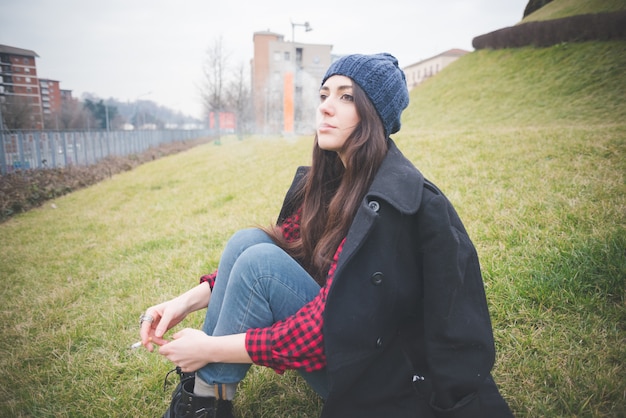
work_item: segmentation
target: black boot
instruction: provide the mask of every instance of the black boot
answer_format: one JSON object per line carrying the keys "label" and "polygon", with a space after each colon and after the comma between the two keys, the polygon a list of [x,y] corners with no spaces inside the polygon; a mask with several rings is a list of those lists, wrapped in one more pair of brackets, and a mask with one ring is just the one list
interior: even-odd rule
{"label": "black boot", "polygon": [[180,380],[172,395],[172,399],[168,408],[162,418],[215,418],[216,414],[216,401],[214,397],[201,397],[193,394],[195,379],[195,373],[183,373],[178,366],[176,369],[171,371],[168,375],[175,371],[180,376]]}
{"label": "black boot", "polygon": [[234,418],[233,411],[233,405],[232,401],[219,399],[218,401],[217,399],[217,412],[215,417],[218,418]]}

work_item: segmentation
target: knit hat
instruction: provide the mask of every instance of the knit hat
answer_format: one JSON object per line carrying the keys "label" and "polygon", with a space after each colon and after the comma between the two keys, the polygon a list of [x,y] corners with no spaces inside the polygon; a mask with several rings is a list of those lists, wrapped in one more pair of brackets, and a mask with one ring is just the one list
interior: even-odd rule
{"label": "knit hat", "polygon": [[400,118],[403,110],[408,106],[409,98],[404,72],[399,68],[397,59],[389,53],[380,53],[372,55],[365,55],[357,54],[344,56],[331,64],[322,81],[322,85],[330,77],[334,75],[341,75],[349,77],[361,87],[371,101],[382,121],[386,136],[399,131],[401,124]]}

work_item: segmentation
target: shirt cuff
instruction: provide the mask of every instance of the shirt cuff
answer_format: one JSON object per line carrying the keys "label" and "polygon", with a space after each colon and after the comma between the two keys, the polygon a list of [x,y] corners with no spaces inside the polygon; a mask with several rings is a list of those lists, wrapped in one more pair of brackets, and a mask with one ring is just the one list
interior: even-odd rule
{"label": "shirt cuff", "polygon": [[200,284],[206,282],[208,283],[212,291],[214,286],[217,274],[217,270],[213,272],[213,273],[201,276],[200,280]]}
{"label": "shirt cuff", "polygon": [[247,330],[246,334],[245,343],[246,349],[253,363],[271,368],[279,374],[283,374],[287,368],[284,364],[280,364],[273,359],[271,342],[272,336],[271,326],[267,328],[251,329]]}

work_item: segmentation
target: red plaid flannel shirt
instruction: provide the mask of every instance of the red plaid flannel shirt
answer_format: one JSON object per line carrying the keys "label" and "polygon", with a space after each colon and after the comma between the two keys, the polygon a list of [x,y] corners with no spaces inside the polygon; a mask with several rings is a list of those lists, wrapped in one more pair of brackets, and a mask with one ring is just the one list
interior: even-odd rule
{"label": "red plaid flannel shirt", "polygon": [[[326,366],[326,360],[322,328],[323,324],[323,316],[328,292],[332,282],[338,259],[344,244],[345,239],[339,246],[336,252],[324,286],[320,290],[318,295],[293,315],[266,328],[256,329],[251,329],[246,332],[246,349],[254,363],[272,368],[278,373],[282,374],[286,369],[299,369],[309,372],[321,369]],[[285,220],[281,226],[283,234],[287,240],[293,240],[298,238],[300,233],[300,213],[298,212]],[[201,277],[201,282],[209,282],[212,289],[214,284],[217,272]]]}

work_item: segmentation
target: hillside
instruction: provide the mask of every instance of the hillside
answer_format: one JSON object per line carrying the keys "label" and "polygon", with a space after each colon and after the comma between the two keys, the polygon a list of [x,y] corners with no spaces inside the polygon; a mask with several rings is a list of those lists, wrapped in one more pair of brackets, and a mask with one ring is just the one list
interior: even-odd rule
{"label": "hillside", "polygon": [[605,124],[624,123],[626,115],[626,41],[555,45],[548,48],[532,48],[508,49],[495,51],[485,50],[476,51],[463,57],[444,69],[438,76],[429,80],[412,91],[410,109],[403,120],[407,126],[423,128],[481,127],[485,125],[524,125],[528,126],[584,124]]}

